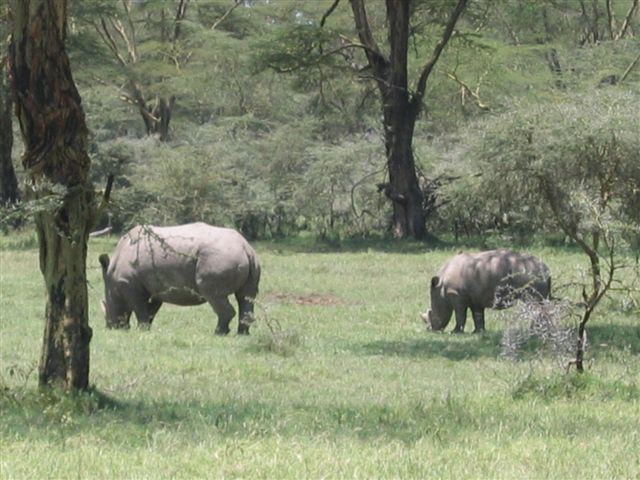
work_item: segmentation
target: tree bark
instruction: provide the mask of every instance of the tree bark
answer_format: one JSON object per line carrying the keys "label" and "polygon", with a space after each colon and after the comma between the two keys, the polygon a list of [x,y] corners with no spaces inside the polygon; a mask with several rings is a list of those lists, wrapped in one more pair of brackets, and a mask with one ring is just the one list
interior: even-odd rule
{"label": "tree bark", "polygon": [[0,176],[0,205],[8,205],[17,203],[19,196],[18,182],[12,160],[13,133],[12,128],[12,97],[11,92],[4,69],[5,59],[0,56]]}
{"label": "tree bark", "polygon": [[415,92],[409,92],[407,60],[410,13],[410,3],[406,0],[386,0],[390,54],[388,59],[383,55],[375,41],[368,22],[364,0],[350,0],[356,28],[382,98],[386,156],[390,183],[379,186],[393,203],[392,231],[396,238],[412,237],[416,239],[426,238],[425,212],[423,206],[423,193],[419,186],[412,146],[415,123],[423,107],[423,101],[427,80],[452,34],[455,25],[466,5],[467,0],[459,0],[431,57],[422,70]]}
{"label": "tree bark", "polygon": [[409,2],[402,0],[387,0],[387,16],[389,23],[390,65],[388,85],[383,92],[385,143],[391,189],[400,195],[393,203],[393,233],[395,237],[402,238],[410,236],[416,239],[422,239],[426,236],[425,217],[422,206],[423,194],[419,186],[413,153],[412,144],[414,129],[418,114],[418,110],[412,107],[408,87],[407,59],[410,15]]}
{"label": "tree bark", "polygon": [[86,274],[87,241],[95,212],[94,192],[88,178],[90,160],[87,153],[87,130],[80,97],[73,80],[65,48],[67,0],[26,0],[16,3],[15,22],[9,56],[10,73],[16,98],[16,111],[25,148],[22,162],[32,187],[31,198],[38,200],[41,206],[34,217],[39,241],[40,268],[44,278],[46,294],[45,325],[42,351],[39,368],[39,385],[44,386],[58,385],[67,390],[87,390],[89,383],[90,340],[93,333],[88,322],[88,300]]}
{"label": "tree bark", "polygon": [[382,55],[374,39],[369,26],[364,4],[362,0],[350,0],[359,37],[364,46],[369,63],[374,72],[377,84],[382,97],[385,144],[389,182],[381,189],[391,201],[393,206],[392,229],[394,237],[399,238],[411,237],[422,240],[426,235],[425,218],[422,206],[422,195],[417,177],[412,147],[413,134],[417,113],[412,111],[408,87],[407,56],[409,28],[409,2],[402,0],[387,0],[387,12],[389,23],[389,39],[391,50],[388,60]]}

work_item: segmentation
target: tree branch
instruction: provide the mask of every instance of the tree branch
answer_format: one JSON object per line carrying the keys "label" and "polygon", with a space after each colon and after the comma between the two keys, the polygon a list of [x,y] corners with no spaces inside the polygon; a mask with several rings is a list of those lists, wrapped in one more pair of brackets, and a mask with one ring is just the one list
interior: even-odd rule
{"label": "tree branch", "polygon": [[126,62],[120,53],[116,43],[111,35],[104,19],[105,18],[100,18],[100,25],[94,22],[92,24],[103,41],[112,52],[115,56],[117,60],[122,66],[126,66]]}
{"label": "tree branch", "polygon": [[614,39],[615,22],[615,18],[614,13],[612,7],[612,0],[606,0],[606,10],[607,14],[608,24],[610,39]]}
{"label": "tree branch", "polygon": [[180,0],[176,12],[176,16],[174,26],[174,32],[173,41],[175,43],[180,35],[181,29],[181,21],[185,18],[188,0]]}
{"label": "tree branch", "polygon": [[108,18],[111,25],[118,33],[126,45],[130,60],[133,62],[137,62],[137,54],[136,50],[124,27],[121,21],[118,19]]}
{"label": "tree branch", "polygon": [[388,66],[389,62],[382,54],[372,34],[363,0],[350,0],[356,27],[360,41],[366,47],[365,52],[370,65],[375,72],[377,77],[385,78],[384,72]]}
{"label": "tree branch", "polygon": [[626,32],[630,25],[632,16],[633,16],[635,10],[638,6],[640,0],[633,0],[632,4],[629,9],[626,15],[620,30],[614,39],[617,40],[623,37],[626,33]]}
{"label": "tree branch", "polygon": [[131,15],[131,11],[130,4],[127,0],[123,0],[123,6],[127,16],[127,20],[131,33],[132,41],[132,45],[134,57],[137,61],[138,56],[137,49],[137,44],[135,36],[135,29],[133,21]]}
{"label": "tree branch", "polygon": [[459,79],[455,72],[447,72],[446,76],[461,86],[463,92],[475,99],[475,101],[478,107],[483,110],[488,110],[490,109],[489,105],[482,102],[480,98],[479,93],[480,83],[474,93],[466,83]]}
{"label": "tree branch", "polygon": [[234,0],[234,5],[229,8],[219,19],[215,21],[211,28],[211,30],[215,30],[234,10],[242,4],[242,0]]}
{"label": "tree branch", "polygon": [[324,52],[316,58],[311,62],[301,63],[291,67],[281,67],[273,64],[269,64],[269,67],[279,73],[289,73],[305,68],[318,65],[326,58],[330,56],[338,53],[344,50],[355,48],[359,48],[368,51],[368,46],[358,43],[350,43],[348,44],[344,44],[334,49],[327,52]]}
{"label": "tree branch", "polygon": [[105,190],[103,194],[102,200],[93,217],[93,222],[98,221],[108,206],[110,199],[111,192],[113,187],[114,179],[115,178],[113,174],[109,174],[106,185]]}
{"label": "tree branch", "polygon": [[331,15],[338,5],[340,1],[341,0],[334,0],[333,4],[330,7],[323,15],[320,22],[320,27],[322,28],[323,27],[325,23],[327,18]]}
{"label": "tree branch", "polygon": [[640,60],[640,52],[627,68],[623,74],[620,79],[620,82],[624,82],[627,77]]}
{"label": "tree branch", "polygon": [[458,0],[458,2],[450,17],[440,40],[437,44],[430,59],[425,65],[422,70],[412,102],[415,107],[422,104],[427,81],[442,52],[453,34],[454,28],[459,18],[466,6],[468,0]]}

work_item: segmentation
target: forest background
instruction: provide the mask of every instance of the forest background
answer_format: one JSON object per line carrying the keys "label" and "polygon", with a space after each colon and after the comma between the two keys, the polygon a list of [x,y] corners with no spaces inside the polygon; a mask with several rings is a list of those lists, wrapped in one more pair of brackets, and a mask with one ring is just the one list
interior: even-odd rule
{"label": "forest background", "polygon": [[[308,232],[325,239],[391,235],[391,203],[381,111],[383,106],[348,4],[319,1],[158,1],[70,2],[68,50],[90,129],[91,174],[97,189],[103,188],[109,174],[115,176],[112,209],[99,224],[119,232],[136,223],[171,224],[199,221],[236,227],[251,239],[288,236]],[[541,181],[527,182],[527,178],[552,178],[557,191],[571,192],[577,223],[599,221],[588,214],[604,188],[613,199],[607,212],[629,247],[637,249],[637,232],[640,221],[640,128],[636,118],[640,105],[638,1],[581,0],[469,2],[427,84],[422,112],[414,131],[413,148],[428,236],[452,237],[500,234],[512,240],[530,239],[533,234],[561,240],[570,237],[552,220],[554,206],[540,200]],[[441,35],[455,2],[412,2],[408,50],[409,93]],[[366,4],[369,23],[377,43],[385,50],[390,33],[383,1]],[[20,195],[5,183],[12,176],[3,173],[4,226],[23,222],[34,205],[16,209],[11,202]],[[21,142],[6,137],[11,131],[17,140],[17,124],[3,129],[3,172],[9,155],[21,186]],[[11,100],[3,80],[3,122],[10,120]],[[9,18],[4,11],[2,27],[5,38]]]}

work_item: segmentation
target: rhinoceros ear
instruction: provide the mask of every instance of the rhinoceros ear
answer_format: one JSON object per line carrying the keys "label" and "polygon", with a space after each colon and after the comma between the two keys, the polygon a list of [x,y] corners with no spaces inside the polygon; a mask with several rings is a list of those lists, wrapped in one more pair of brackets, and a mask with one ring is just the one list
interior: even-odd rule
{"label": "rhinoceros ear", "polygon": [[440,282],[440,280],[438,276],[433,276],[431,280],[431,288],[433,289],[437,288],[437,287]]}
{"label": "rhinoceros ear", "polygon": [[101,254],[99,257],[99,262],[102,267],[104,273],[105,271],[105,274],[107,270],[109,265],[110,260],[108,255],[106,254]]}

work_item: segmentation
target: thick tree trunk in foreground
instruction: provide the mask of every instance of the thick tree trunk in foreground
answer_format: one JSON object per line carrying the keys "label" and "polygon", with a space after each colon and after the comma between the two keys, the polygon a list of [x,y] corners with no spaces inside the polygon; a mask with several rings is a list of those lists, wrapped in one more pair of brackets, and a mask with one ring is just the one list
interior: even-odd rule
{"label": "thick tree trunk in foreground", "polygon": [[10,52],[10,72],[16,97],[16,112],[25,146],[23,164],[33,188],[32,198],[38,199],[41,206],[35,217],[40,249],[40,268],[44,278],[46,293],[45,327],[42,354],[39,367],[39,382],[41,386],[58,385],[68,390],[86,389],[89,384],[89,345],[92,333],[88,323],[88,301],[86,277],[87,241],[94,213],[94,195],[88,176],[90,161],[86,151],[87,131],[80,97],[73,81],[64,45],[66,25],[66,0],[24,0],[16,3],[14,32]]}
{"label": "thick tree trunk in foreground", "polygon": [[12,120],[12,97],[5,70],[4,71],[5,59],[0,57],[0,205],[15,204],[19,198],[18,182],[13,165],[11,156],[13,143]]}

